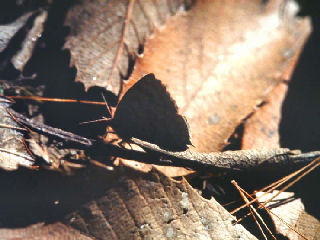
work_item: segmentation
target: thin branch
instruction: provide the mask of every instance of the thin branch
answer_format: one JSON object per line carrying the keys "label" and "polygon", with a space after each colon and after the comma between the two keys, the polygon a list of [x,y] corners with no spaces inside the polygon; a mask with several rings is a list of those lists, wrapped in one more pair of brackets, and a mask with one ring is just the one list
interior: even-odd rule
{"label": "thin branch", "polygon": [[[306,171],[299,176],[293,181],[289,184],[281,189],[280,188],[279,194],[274,196],[267,201],[271,201],[280,194],[280,191],[283,192],[299,180],[308,173],[317,167],[320,163],[320,159],[318,158],[317,158],[314,160],[306,166],[287,176],[258,191],[260,191],[260,192],[265,190],[268,189],[261,197],[262,197],[271,192],[282,185],[289,181],[292,178],[299,174],[303,171],[306,170]],[[258,199],[256,198],[252,200],[247,204],[245,204],[241,206],[230,212],[232,214],[234,214],[240,210],[245,207],[248,207],[248,205],[258,201]],[[268,187],[273,186],[270,188]]]}
{"label": "thin branch", "polygon": [[245,195],[246,194],[250,196],[251,197],[245,190],[241,188],[235,180],[232,180],[231,183],[236,187],[240,194],[240,195],[245,202],[246,203],[250,205],[248,206],[251,214],[254,220],[261,232],[265,239],[267,239],[267,237],[264,232],[261,226],[255,216],[256,215],[262,223],[274,240],[276,240],[276,238],[273,234],[272,232],[264,221],[262,217],[260,215],[252,205],[253,204],[249,204],[249,200],[248,199]]}
{"label": "thin branch", "polygon": [[[264,209],[270,214],[268,215],[272,215],[276,217],[284,224],[289,228],[300,236],[304,239],[308,240],[306,237],[289,224],[276,214],[271,211],[269,207],[266,206],[266,204],[270,202],[275,197],[271,197],[271,198],[267,200],[263,203],[259,201],[257,201],[258,207],[260,209]],[[246,197],[246,204],[245,205],[249,207],[249,210],[252,206],[251,204],[257,200],[258,198],[254,198],[248,193],[238,185],[236,181],[232,180],[231,182],[237,189],[240,193],[242,198],[243,198],[244,200],[245,196],[242,195],[244,194],[246,195],[253,200],[249,201]],[[267,229],[274,239],[276,239],[275,237],[264,222],[263,219],[260,219],[264,224]],[[240,219],[237,219],[236,223],[240,223],[243,219],[249,216],[249,214],[246,214],[245,216]],[[262,198],[266,193],[262,195],[259,198]],[[259,218],[261,218],[260,214],[259,216],[258,214]],[[276,194],[277,197],[279,194]],[[279,193],[281,191],[277,192]]]}
{"label": "thin branch", "polygon": [[93,140],[88,139],[84,137],[56,128],[34,121],[12,110],[7,110],[8,112],[12,117],[15,121],[24,126],[26,126],[33,130],[49,135],[57,137],[66,141],[68,141],[83,144],[81,145],[92,146],[93,144]]}
{"label": "thin branch", "polygon": [[308,238],[307,238],[297,230],[289,224],[276,214],[273,212],[267,207],[263,204],[258,201],[259,208],[263,208],[270,214],[268,215],[272,215],[278,218],[279,220],[280,221],[293,231],[299,235],[301,237],[306,240],[308,240]]}
{"label": "thin branch", "polygon": [[[269,150],[244,150],[209,153],[202,153],[191,151],[175,152],[167,151],[154,144],[152,144],[132,137],[131,141],[149,151],[145,152],[124,149],[105,143],[104,146],[108,146],[108,154],[124,158],[152,164],[172,166],[187,167],[194,169],[218,170],[219,169],[235,171],[256,170],[267,167],[283,167],[294,166],[310,162],[320,156],[320,151],[302,153],[296,150],[292,151],[286,148],[273,149]],[[7,110],[14,120],[24,126],[41,133],[59,138],[65,141],[68,141],[84,145],[87,147],[93,146],[95,141],[75,134],[34,121],[12,110]]]}
{"label": "thin branch", "polygon": [[11,125],[5,124],[0,123],[0,128],[6,128],[15,130],[24,131],[28,131],[24,128],[22,128]]}
{"label": "thin branch", "polygon": [[134,138],[130,139],[136,144],[142,147],[142,148],[156,152],[161,155],[161,161],[170,163],[175,166],[182,166],[194,168],[206,168],[210,167],[219,168],[236,171],[239,170],[262,169],[266,169],[266,167],[284,167],[293,166],[305,163],[308,163],[320,156],[320,151],[316,151],[307,153],[302,153],[296,150],[293,151],[286,148],[282,148],[266,150],[246,150],[232,151],[208,153],[202,153],[191,151],[175,152],[167,151],[153,144]]}
{"label": "thin branch", "polygon": [[53,98],[49,98],[37,96],[5,96],[12,99],[19,99],[32,100],[39,101],[54,102],[58,102],[63,103],[67,102],[68,103],[81,103],[86,104],[101,105],[105,105],[105,103],[104,102],[92,101],[83,100],[71,99]]}

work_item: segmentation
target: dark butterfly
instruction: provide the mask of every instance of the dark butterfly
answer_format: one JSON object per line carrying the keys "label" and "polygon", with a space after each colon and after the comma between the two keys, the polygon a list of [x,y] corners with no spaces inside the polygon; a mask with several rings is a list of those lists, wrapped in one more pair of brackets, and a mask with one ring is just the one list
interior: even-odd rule
{"label": "dark butterfly", "polygon": [[189,133],[187,122],[182,116],[178,114],[175,102],[170,96],[165,87],[161,82],[155,78],[154,74],[148,74],[141,79],[127,91],[118,105],[113,117],[110,121],[110,125],[122,139],[127,140],[133,137],[155,144],[164,149],[172,151],[185,151],[191,143]]}

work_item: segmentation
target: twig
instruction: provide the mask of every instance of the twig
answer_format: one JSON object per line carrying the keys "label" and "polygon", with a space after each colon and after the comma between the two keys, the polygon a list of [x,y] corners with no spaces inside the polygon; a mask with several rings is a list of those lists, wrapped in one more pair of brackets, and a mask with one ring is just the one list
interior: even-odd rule
{"label": "twig", "polygon": [[[257,203],[259,207],[259,209],[264,209],[270,214],[268,215],[272,215],[276,217],[284,224],[289,228],[296,233],[301,237],[306,240],[308,240],[306,237],[289,224],[280,217],[271,211],[266,205],[266,204],[270,202],[270,199],[274,199],[274,197],[271,198],[266,201],[267,202],[262,203],[259,201],[257,201]],[[241,195],[242,198],[244,193],[246,195],[253,200],[249,201],[246,197],[246,204],[248,204],[249,210],[251,206],[252,207],[251,202],[257,198],[254,199],[252,196],[243,189],[233,180],[230,182],[237,188]],[[256,212],[256,209],[254,209],[257,214],[257,215],[274,239],[276,239],[275,237],[267,226],[264,222],[260,215]],[[239,221],[241,220],[237,220],[237,223],[241,222]],[[275,194],[278,196],[280,194]],[[277,192],[279,193],[281,191]],[[263,196],[262,194],[261,198]],[[242,217],[241,221],[243,219]]]}
{"label": "twig", "polygon": [[104,102],[92,101],[85,100],[71,99],[53,98],[49,98],[37,96],[5,96],[8,97],[10,99],[22,99],[27,100],[44,101],[48,102],[69,103],[80,103],[84,104],[101,105],[105,105],[105,103]]}
{"label": "twig", "polygon": [[[281,167],[295,166],[298,164],[308,163],[320,156],[320,151],[317,151],[305,153],[295,150],[295,151],[285,148],[281,148],[268,150],[244,150],[209,153],[202,153],[191,151],[175,152],[167,151],[153,144],[134,138],[130,141],[148,150],[148,153],[120,148],[109,144],[104,144],[109,146],[110,153],[123,158],[160,165],[164,165],[184,167],[189,167],[193,169],[220,169],[236,171],[242,171],[246,170],[259,169],[266,167]],[[23,125],[43,134],[52,136],[68,141],[84,145],[88,147],[93,146],[95,141],[75,134],[34,121],[12,110],[7,110],[14,120]],[[149,155],[151,151],[153,155]]]}
{"label": "twig", "polygon": [[248,199],[245,195],[245,194],[250,196],[251,197],[245,190],[241,188],[235,180],[232,180],[231,183],[236,187],[240,194],[240,195],[245,202],[245,203],[249,204],[249,210],[254,220],[258,227],[265,239],[267,239],[267,237],[264,232],[261,226],[255,216],[255,214],[262,223],[274,240],[276,240],[276,238],[273,234],[272,232],[264,221],[263,219],[253,206],[250,204]]}
{"label": "twig", "polygon": [[293,231],[299,235],[301,237],[306,240],[308,240],[308,238],[307,238],[292,226],[285,221],[280,217],[269,209],[269,208],[265,206],[265,204],[260,203],[262,202],[257,201],[258,204],[260,209],[262,208],[266,210],[270,216],[271,215],[272,215],[279,219],[279,221],[280,221]]}
{"label": "twig", "polygon": [[[290,183],[281,189],[280,188],[279,193],[268,200],[269,201],[273,200],[276,197],[282,192],[284,191],[295,183],[308,173],[320,165],[320,161],[319,157],[310,163],[306,166],[296,171],[268,186],[260,190],[257,190],[260,192],[265,191],[265,192],[261,197],[265,196],[266,194],[271,192],[277,188],[284,184],[294,177],[298,175],[298,177]],[[234,214],[240,210],[245,207],[248,207],[250,203],[251,204],[258,201],[258,199],[256,198],[250,201],[250,202],[243,205],[230,212],[232,214]],[[298,173],[299,174],[302,173],[299,177]],[[306,171],[303,173],[301,172]]]}
{"label": "twig", "polygon": [[64,131],[60,129],[56,128],[34,121],[14,111],[10,110],[7,109],[8,113],[11,115],[14,120],[22,125],[26,126],[33,130],[38,131],[38,132],[57,137],[66,141],[68,141],[83,144],[81,145],[92,146],[93,144],[93,140],[74,134],[70,132]]}
{"label": "twig", "polygon": [[158,153],[161,157],[161,161],[170,163],[175,166],[182,166],[194,168],[201,167],[203,168],[208,167],[222,168],[228,170],[246,170],[264,168],[272,166],[273,167],[286,167],[309,162],[320,156],[320,151],[316,151],[307,153],[302,153],[296,150],[293,151],[286,148],[282,148],[266,150],[246,150],[232,151],[209,153],[201,153],[192,151],[174,152],[164,150],[153,144],[134,138],[130,139],[136,144],[144,148]]}
{"label": "twig", "polygon": [[7,124],[4,124],[0,123],[0,128],[6,128],[15,130],[24,131],[28,131],[24,128],[22,128]]}

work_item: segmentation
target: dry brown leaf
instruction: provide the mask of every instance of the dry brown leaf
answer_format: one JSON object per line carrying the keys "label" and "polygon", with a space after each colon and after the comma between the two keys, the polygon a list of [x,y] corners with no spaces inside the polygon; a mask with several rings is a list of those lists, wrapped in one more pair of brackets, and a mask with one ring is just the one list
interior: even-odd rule
{"label": "dry brown leaf", "polygon": [[180,177],[184,176],[184,177],[192,174],[197,172],[191,169],[187,169],[183,167],[174,167],[162,166],[154,165],[152,166],[160,172],[169,177]]}
{"label": "dry brown leaf", "polygon": [[27,21],[28,19],[32,14],[33,13],[27,13],[17,19],[13,22],[9,24],[1,25],[0,26],[1,31],[0,32],[0,52],[2,52],[8,45],[8,44],[12,38]]}
{"label": "dry brown leaf", "polygon": [[69,227],[61,223],[49,224],[40,223],[36,224],[30,226],[26,228],[16,229],[0,229],[0,233],[3,239],[10,240],[18,240],[22,239],[27,240],[58,240],[62,239],[77,240],[92,240],[92,238],[80,233],[80,232]]}
{"label": "dry brown leaf", "polygon": [[43,33],[44,23],[46,22],[47,18],[47,11],[41,11],[35,18],[33,22],[33,26],[27,34],[27,35],[22,44],[22,46],[19,52],[12,58],[12,62],[16,69],[22,71],[25,65],[31,57],[38,38],[41,37],[42,31]]}
{"label": "dry brown leaf", "polygon": [[[294,240],[303,239],[302,237],[290,228],[291,227],[293,228],[301,234],[307,239],[312,240],[319,239],[320,233],[320,225],[319,221],[312,216],[305,212],[304,206],[301,200],[294,197],[294,193],[290,192],[282,192],[271,202],[267,203],[266,206],[270,208],[270,209],[273,214],[269,214],[273,221],[277,232],[285,236],[290,240]],[[274,191],[267,194],[263,192],[259,192],[256,194],[258,199],[260,203],[264,203],[278,193],[278,191]],[[289,228],[287,224],[291,225]],[[279,216],[282,220],[278,219]]]}
{"label": "dry brown leaf", "polygon": [[166,176],[171,177],[178,177],[190,175],[191,174],[196,172],[193,170],[187,169],[183,167],[160,166],[156,165],[148,164],[131,160],[121,159],[119,159],[119,161],[121,165],[129,167],[138,171],[144,172],[148,172],[153,168],[157,169],[160,172]]}
{"label": "dry brown leaf", "polygon": [[178,182],[174,181],[155,171],[144,174],[127,169],[118,174],[118,180],[113,183],[111,188],[106,193],[106,195],[95,201],[89,203],[67,218],[66,223],[74,228],[79,230],[88,236],[100,239],[162,239],[167,238],[180,239],[237,239],[241,237],[245,239],[256,239],[240,225],[232,225],[233,217],[213,199],[209,201],[204,199],[196,193],[186,181]]}
{"label": "dry brown leaf", "polygon": [[7,111],[10,105],[4,98],[0,98],[0,167],[7,170],[16,170],[20,166],[29,167],[33,166],[34,160],[27,151],[25,146],[23,142],[23,135],[19,129],[21,127],[15,122]]}
{"label": "dry brown leaf", "polygon": [[191,128],[192,142],[198,151],[207,152],[221,150],[229,137],[243,118],[253,111],[255,107],[278,82],[283,72],[302,46],[310,31],[310,24],[308,19],[302,19],[295,17],[295,3],[290,1],[284,6],[282,1],[269,1],[265,6],[259,1],[222,1],[198,0],[188,13],[178,15],[168,20],[165,29],[155,31],[154,37],[146,42],[144,56],[138,59],[132,76],[122,94],[136,81],[144,74],[153,72],[157,78],[163,81],[180,109],[180,113],[186,116]]}
{"label": "dry brown leaf", "polygon": [[68,14],[66,20],[66,25],[70,26],[71,33],[64,47],[69,48],[71,52],[73,62],[77,68],[77,81],[84,83],[86,89],[92,86],[97,86],[104,87],[116,94],[120,91],[122,77],[125,78],[131,70],[130,61],[135,59],[143,47],[145,39],[157,28],[164,24],[167,18],[178,11],[183,9],[191,5],[190,1],[174,0],[169,1],[163,0],[154,1],[144,0],[118,0],[106,1],[94,0],[92,1],[86,0],[75,6]]}
{"label": "dry brown leaf", "polygon": [[3,62],[2,64],[4,69],[10,61],[17,70],[23,71],[24,67],[31,57],[37,40],[41,35],[43,31],[44,24],[47,18],[47,11],[42,10],[42,11],[29,12],[19,18],[15,22],[8,24],[4,25],[0,25],[0,52],[2,52],[0,57]]}
{"label": "dry brown leaf", "polygon": [[[26,188],[32,190],[23,201],[23,206],[28,206],[32,209],[23,208],[19,213],[22,218],[31,218],[22,214],[29,214],[34,208],[38,209],[33,215],[44,215],[38,211],[45,210],[45,216],[54,216],[53,211],[58,211],[65,206],[73,207],[84,201],[91,195],[91,201],[87,201],[84,205],[65,217],[63,221],[62,216],[49,224],[35,223],[10,230],[8,226],[0,228],[0,235],[2,239],[110,239],[203,239],[257,239],[241,225],[232,225],[234,218],[218,203],[214,199],[208,200],[201,197],[185,180],[175,181],[167,177],[155,170],[145,173],[128,168],[122,167],[111,173],[100,168],[82,169],[83,174],[72,177],[51,176],[54,173],[44,173],[42,177],[47,177],[44,181],[37,182],[36,186],[30,186],[30,182],[41,179],[36,177],[32,180],[28,178]],[[20,182],[16,188],[22,188],[24,183]],[[57,200],[61,203],[55,206],[52,201]],[[31,206],[24,204],[31,199]],[[41,205],[46,201],[46,209]],[[17,199],[14,204],[20,204]],[[50,198],[44,196],[52,196],[52,200]],[[35,200],[33,195],[38,196]],[[13,189],[11,195],[15,194]]]}
{"label": "dry brown leaf", "polygon": [[266,99],[266,104],[259,108],[244,124],[244,130],[242,138],[241,149],[279,148],[280,146],[279,125],[281,118],[281,113],[282,103],[286,95],[289,86],[285,83],[280,83],[270,94],[267,100]]}

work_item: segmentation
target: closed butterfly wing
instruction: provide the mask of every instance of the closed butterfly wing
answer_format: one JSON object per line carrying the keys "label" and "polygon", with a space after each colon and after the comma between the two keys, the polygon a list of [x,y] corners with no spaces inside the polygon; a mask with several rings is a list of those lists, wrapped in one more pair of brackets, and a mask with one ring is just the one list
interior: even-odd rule
{"label": "closed butterfly wing", "polygon": [[148,74],[131,87],[123,97],[121,101],[118,105],[113,119],[111,125],[120,137],[124,139],[129,139],[133,137],[156,144],[163,149],[174,151],[183,151],[187,149],[189,144],[191,144],[187,122],[182,116],[178,114],[175,102],[170,96],[165,87],[160,80],[155,79],[154,74]]}

